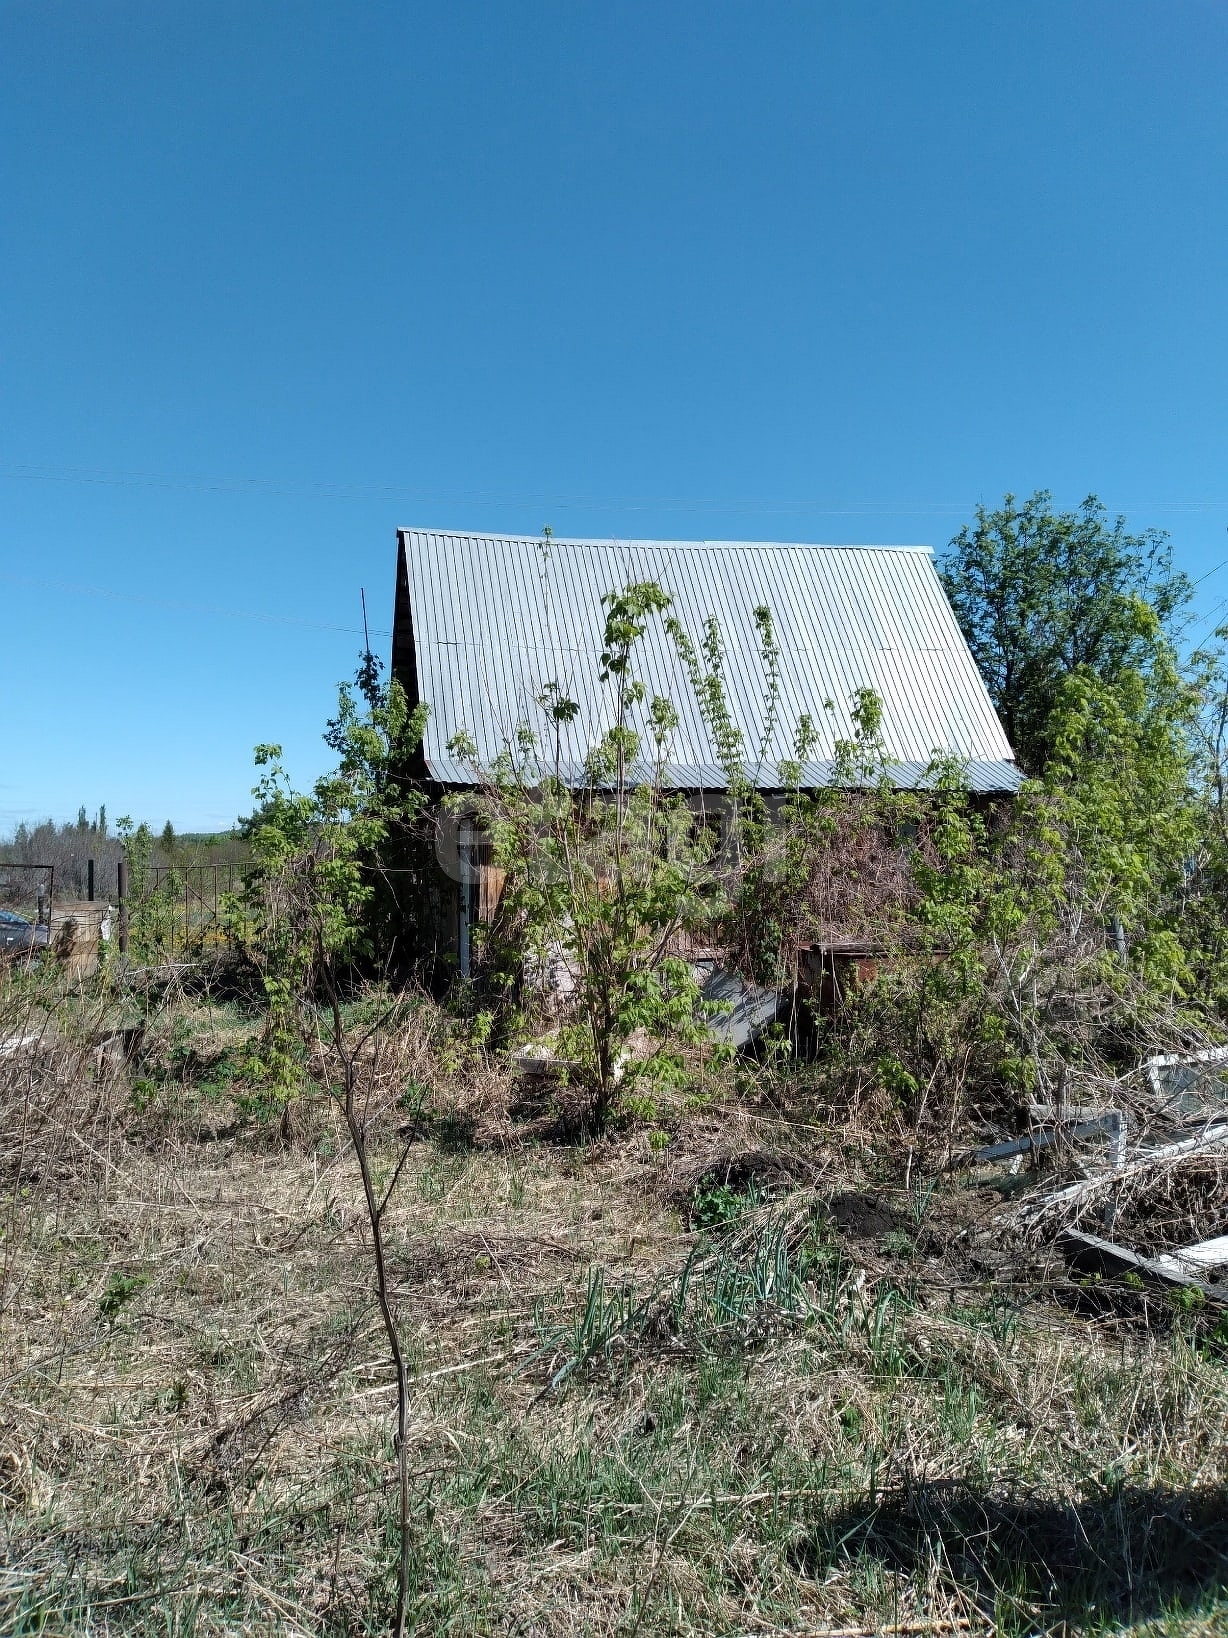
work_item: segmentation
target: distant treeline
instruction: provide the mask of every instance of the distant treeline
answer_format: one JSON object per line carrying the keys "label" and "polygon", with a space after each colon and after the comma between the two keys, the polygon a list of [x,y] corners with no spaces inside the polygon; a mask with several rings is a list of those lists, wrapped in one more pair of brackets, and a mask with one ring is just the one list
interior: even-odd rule
{"label": "distant treeline", "polygon": [[[75,821],[58,825],[50,819],[33,825],[21,822],[7,838],[0,838],[0,902],[15,904],[31,901],[46,888],[46,876],[28,868],[6,870],[4,866],[54,867],[54,899],[59,902],[87,897],[89,859],[94,861],[95,897],[113,901],[118,893],[117,863],[125,856],[125,837],[117,831],[131,832],[130,821],[123,821],[111,828],[104,805],[91,818],[82,806]],[[229,864],[249,857],[248,841],[234,832],[177,834],[169,820],[159,832],[144,826],[138,827],[149,840],[149,865],[160,867],[189,868],[203,864]]]}

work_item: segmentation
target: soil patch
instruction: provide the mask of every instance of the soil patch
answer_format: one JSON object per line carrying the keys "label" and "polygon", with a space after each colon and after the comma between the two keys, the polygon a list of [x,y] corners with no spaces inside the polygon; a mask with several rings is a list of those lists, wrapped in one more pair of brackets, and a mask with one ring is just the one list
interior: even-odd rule
{"label": "soil patch", "polygon": [[829,1204],[830,1215],[837,1226],[847,1237],[858,1240],[875,1241],[885,1235],[907,1226],[903,1217],[895,1210],[873,1194],[855,1191],[836,1196]]}

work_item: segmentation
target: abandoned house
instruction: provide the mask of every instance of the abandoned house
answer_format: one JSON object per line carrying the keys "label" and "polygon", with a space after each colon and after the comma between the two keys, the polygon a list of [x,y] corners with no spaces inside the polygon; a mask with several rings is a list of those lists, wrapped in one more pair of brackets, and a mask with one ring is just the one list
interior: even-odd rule
{"label": "abandoned house", "polygon": [[[462,534],[403,528],[399,533],[392,669],[413,702],[430,706],[419,772],[443,796],[472,788],[473,770],[447,748],[458,732],[470,736],[485,767],[512,743],[521,724],[544,729],[539,697],[551,682],[580,707],[561,756],[564,769],[579,770],[589,745],[610,725],[612,705],[598,678],[605,596],[635,582],[656,581],[672,599],[672,612],[697,643],[710,616],[720,623],[728,703],[749,748],[759,747],[763,729],[764,676],[755,609],[769,608],[780,655],[775,733],[751,776],[767,792],[780,785],[779,763],[793,755],[797,721],[808,714],[818,735],[814,758],[802,767],[802,786],[811,789],[831,782],[837,741],[853,737],[852,704],[860,688],[878,695],[891,781],[900,789],[920,786],[937,753],[961,758],[970,788],[990,800],[1014,794],[1022,781],[1008,741],[945,594],[928,548],[757,543],[584,540]],[[670,698],[681,716],[666,776],[672,789],[717,799],[726,781],[677,651],[659,621],[653,621],[636,653],[635,670],[649,691]],[[444,943],[467,972],[470,926],[493,913],[500,883],[472,833],[462,824],[451,857],[440,857]],[[814,952],[820,964],[851,963],[854,977],[875,954],[847,937],[840,946]]]}

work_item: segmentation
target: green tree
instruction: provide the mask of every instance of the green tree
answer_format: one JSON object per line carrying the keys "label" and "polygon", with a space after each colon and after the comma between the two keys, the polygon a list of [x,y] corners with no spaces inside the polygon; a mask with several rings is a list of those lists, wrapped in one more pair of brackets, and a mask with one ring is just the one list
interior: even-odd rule
{"label": "green tree", "polygon": [[279,745],[256,746],[255,761],[263,771],[253,792],[258,804],[247,823],[253,861],[241,894],[226,903],[228,924],[261,975],[268,1009],[260,1053],[250,1067],[262,1104],[284,1109],[290,1104],[299,1082],[298,1046],[310,1024],[316,987],[325,961],[330,972],[351,961],[379,956],[369,920],[386,844],[414,825],[425,807],[425,795],[398,777],[421,740],[426,720],[426,706],[411,711],[400,683],[381,685],[368,657],[359,673],[359,699],[347,684],[340,687],[338,716],[329,723],[325,741],[339,754],[339,765],[306,793],[294,791],[282,766]]}
{"label": "green tree", "polygon": [[[470,762],[483,796],[482,820],[498,866],[508,874],[501,909],[501,949],[509,977],[526,966],[541,978],[561,967],[559,1046],[580,1085],[582,1126],[600,1128],[615,1096],[639,1076],[667,1074],[677,1068],[676,1045],[706,1034],[696,975],[676,947],[680,935],[712,914],[700,887],[710,882],[714,842],[680,797],[669,791],[665,771],[678,716],[670,700],[648,694],[635,672],[636,651],[651,618],[664,614],[671,600],[650,581],[607,595],[599,678],[610,690],[613,721],[588,752],[579,789],[559,774],[561,732],[576,719],[577,705],[548,683],[537,700],[546,718],[545,765],[556,770],[544,776],[537,732],[523,724],[513,747],[485,767],[471,738],[459,733],[450,748]],[[633,1035],[645,1041],[645,1051],[629,1052]]]}
{"label": "green tree", "polygon": [[[461,734],[452,748],[470,760],[485,794],[485,822],[498,865],[508,873],[498,945],[508,977],[520,970],[527,952],[530,972],[562,967],[564,982],[553,1003],[563,1016],[558,1039],[587,1095],[580,1118],[599,1127],[617,1091],[625,1094],[633,1077],[671,1075],[680,1068],[679,1045],[707,1038],[707,1011],[686,949],[739,940],[742,918],[734,896],[779,826],[758,789],[779,711],[779,656],[769,609],[754,610],[763,677],[759,731],[750,745],[729,704],[722,634],[712,618],[696,643],[671,612],[671,600],[656,583],[647,581],[607,595],[598,680],[606,688],[612,722],[588,749],[579,783],[560,778],[562,733],[574,725],[579,709],[552,681],[536,700],[548,724],[544,736],[523,724],[516,746],[485,769],[468,737]],[[636,674],[639,644],[656,618],[674,645],[723,774],[723,789],[713,812],[699,799],[694,809],[670,784],[668,762],[680,715],[671,699],[649,694]],[[796,736],[801,757],[812,749],[813,725],[805,718]],[[540,777],[553,758],[553,777]]]}
{"label": "green tree", "polygon": [[1054,749],[1053,711],[1064,680],[1080,669],[1108,684],[1129,666],[1144,670],[1160,641],[1174,636],[1177,616],[1190,599],[1188,578],[1173,569],[1171,549],[1163,531],[1128,532],[1123,517],[1112,520],[1093,495],[1075,511],[1056,511],[1046,490],[1020,503],[1009,493],[996,511],[978,507],[975,521],[955,535],[940,565],[945,588],[1012,744],[1028,773],[1041,773]]}
{"label": "green tree", "polygon": [[1202,848],[1206,815],[1196,787],[1196,727],[1201,701],[1199,688],[1182,675],[1174,652],[1162,643],[1148,670],[1126,666],[1112,682],[1083,667],[1063,680],[1050,718],[1053,746],[1044,781],[1068,852],[1068,875],[1077,880],[1084,903],[1109,923],[1116,954],[1153,981],[1188,991],[1192,981],[1187,921],[1196,862]]}

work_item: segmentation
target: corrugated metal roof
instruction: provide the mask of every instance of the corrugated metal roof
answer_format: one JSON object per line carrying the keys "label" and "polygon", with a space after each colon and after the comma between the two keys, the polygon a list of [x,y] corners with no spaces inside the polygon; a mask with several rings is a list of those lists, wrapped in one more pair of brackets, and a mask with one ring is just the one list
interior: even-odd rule
{"label": "corrugated metal roof", "polygon": [[[770,608],[780,652],[779,721],[756,777],[766,788],[779,783],[776,766],[791,755],[797,719],[808,713],[818,733],[815,759],[804,771],[807,786],[828,783],[837,740],[852,738],[851,703],[858,688],[871,687],[883,702],[883,737],[901,786],[918,785],[936,752],[966,760],[974,789],[1015,790],[1020,778],[1003,730],[925,548],[718,542],[597,541],[466,535],[409,529],[399,532],[413,648],[399,636],[394,667],[414,666],[418,697],[431,706],[424,750],[431,775],[444,784],[469,784],[473,776],[447,752],[448,741],[464,729],[488,762],[513,741],[522,723],[540,735],[544,756],[553,761],[553,730],[535,701],[551,680],[582,708],[562,743],[563,762],[576,765],[613,720],[613,690],[597,681],[605,594],[637,581],[657,581],[673,599],[672,611],[697,643],[709,615],[718,619],[724,644],[726,687],[732,714],[745,735],[748,759],[755,764],[764,720],[763,675],[754,609]],[[649,692],[670,697],[682,719],[670,752],[670,782],[681,788],[719,789],[725,783],[682,664],[659,622],[653,621],[637,653],[635,669]],[[397,630],[406,630],[405,609],[398,608]]]}
{"label": "corrugated metal roof", "polygon": [[[1023,776],[1013,761],[990,761],[978,759],[963,762],[964,778],[969,791],[980,794],[1013,793],[1021,787]],[[669,787],[681,791],[719,791],[726,784],[724,771],[716,764],[687,764],[671,761],[668,765]],[[441,785],[467,787],[473,783],[474,773],[471,765],[445,752],[441,754],[428,753],[428,767],[432,778]],[[899,790],[921,790],[933,784],[932,764],[919,762],[889,762],[886,771],[892,788]],[[834,763],[829,760],[802,763],[800,785],[801,789],[817,789],[833,783]],[[780,790],[781,784],[777,766],[765,764],[763,768],[749,770],[758,788],[765,791]],[[555,774],[553,759],[543,758],[521,766],[530,782]],[[588,783],[582,763],[562,762],[559,773],[566,784],[581,785]],[[641,764],[630,771],[630,784],[653,776],[648,764]]]}

